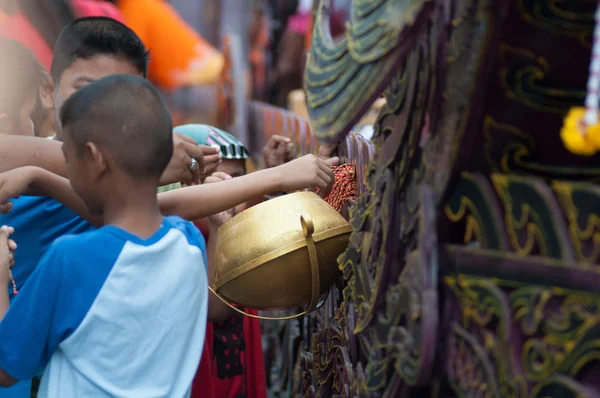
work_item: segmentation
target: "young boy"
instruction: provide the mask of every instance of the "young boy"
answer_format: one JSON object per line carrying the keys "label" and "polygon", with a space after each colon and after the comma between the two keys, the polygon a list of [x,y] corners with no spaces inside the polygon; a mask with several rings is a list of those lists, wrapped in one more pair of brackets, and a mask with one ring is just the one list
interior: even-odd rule
{"label": "young boy", "polygon": [[62,237],[53,243],[36,270],[14,300],[0,325],[0,341],[11,342],[0,346],[0,385],[9,385],[18,379],[30,378],[46,365],[39,396],[61,398],[99,396],[142,397],[189,397],[191,383],[201,354],[206,324],[208,297],[204,240],[193,225],[177,217],[162,218],[155,191],[160,177],[169,162],[172,146],[172,128],[169,113],[157,90],[145,79],[131,75],[114,75],[97,81],[80,90],[65,102],[60,117],[64,139],[63,147],[71,185],[91,214],[103,217],[105,226],[93,232]]}
{"label": "young boy", "polygon": [[31,119],[31,114],[35,105],[39,86],[44,76],[43,69],[32,52],[20,44],[11,40],[0,39],[0,134],[12,134],[33,136],[33,125]]}
{"label": "young boy", "polygon": [[[64,28],[56,44],[51,70],[52,80],[45,84],[40,93],[41,99],[46,109],[57,114],[63,102],[79,89],[98,79],[111,74],[121,73],[145,76],[148,60],[148,53],[142,42],[129,28],[118,22],[108,18],[88,18],[75,21]],[[24,196],[14,201],[12,212],[4,216],[0,215],[0,224],[12,225],[16,230],[14,238],[21,244],[17,256],[18,267],[13,272],[18,289],[23,285],[53,241],[64,234],[72,234],[93,230],[92,226],[56,200],[42,196]],[[30,138],[26,143],[31,154],[26,160],[37,161],[43,153],[38,149],[44,145],[53,144],[58,145],[58,159],[54,160],[55,167],[64,170],[64,159],[60,151],[60,144],[34,138]],[[195,151],[195,157],[201,157],[204,153],[195,145],[186,143],[184,150],[175,153],[176,167],[182,168],[184,173],[190,173],[187,169],[191,158],[187,155],[187,151]],[[0,145],[4,167],[12,155],[19,156],[20,148],[11,141],[21,137],[1,137],[8,141]],[[61,139],[60,128],[56,138]],[[175,173],[178,178],[182,175]],[[16,80],[19,76],[12,76]]]}

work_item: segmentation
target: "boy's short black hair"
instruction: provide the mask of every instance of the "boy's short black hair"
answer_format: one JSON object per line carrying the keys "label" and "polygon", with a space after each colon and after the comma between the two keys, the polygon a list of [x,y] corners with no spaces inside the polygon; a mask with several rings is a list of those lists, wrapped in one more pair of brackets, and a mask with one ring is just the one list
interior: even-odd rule
{"label": "boy's short black hair", "polygon": [[51,68],[51,76],[57,85],[63,73],[78,59],[88,59],[98,55],[108,55],[128,61],[145,77],[147,76],[147,69],[149,57],[149,53],[140,38],[129,28],[123,24],[111,18],[105,17],[88,17],[75,20],[64,27],[56,41]]}
{"label": "boy's short black hair", "polygon": [[39,86],[45,74],[44,70],[33,53],[28,49],[19,43],[14,41],[4,39],[0,39],[0,113],[4,113],[11,117],[16,117],[27,100],[33,97],[37,96]]}
{"label": "boy's short black hair", "polygon": [[158,178],[165,170],[171,158],[173,150],[172,123],[169,111],[156,88],[144,78],[133,75],[113,75],[98,80],[75,92],[64,104],[60,113],[60,120],[65,138],[71,142],[79,155],[83,153],[87,143],[91,142],[107,150],[119,168],[131,176],[137,178]]}

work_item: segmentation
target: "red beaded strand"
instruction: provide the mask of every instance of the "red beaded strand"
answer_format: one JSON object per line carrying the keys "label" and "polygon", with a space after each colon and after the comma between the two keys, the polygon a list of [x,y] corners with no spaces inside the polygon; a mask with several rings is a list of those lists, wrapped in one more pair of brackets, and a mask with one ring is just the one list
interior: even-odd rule
{"label": "red beaded strand", "polygon": [[324,200],[339,212],[343,210],[345,204],[350,200],[356,200],[356,179],[355,166],[352,164],[344,164],[332,168],[336,180],[331,192]]}

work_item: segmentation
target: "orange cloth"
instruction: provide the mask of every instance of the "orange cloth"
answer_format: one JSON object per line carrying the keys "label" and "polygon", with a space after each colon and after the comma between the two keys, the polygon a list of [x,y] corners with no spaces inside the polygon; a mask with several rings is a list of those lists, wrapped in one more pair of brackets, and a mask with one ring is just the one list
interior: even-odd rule
{"label": "orange cloth", "polygon": [[163,0],[119,0],[118,5],[128,26],[137,33],[151,53],[151,61],[149,67],[149,79],[161,88],[174,89],[187,85],[217,83],[224,65],[224,57],[183,20],[171,6]]}

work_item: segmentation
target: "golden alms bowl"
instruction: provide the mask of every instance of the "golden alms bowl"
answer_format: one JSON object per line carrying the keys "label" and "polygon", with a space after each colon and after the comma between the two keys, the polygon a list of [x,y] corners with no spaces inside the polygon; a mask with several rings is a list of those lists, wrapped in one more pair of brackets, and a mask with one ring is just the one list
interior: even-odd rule
{"label": "golden alms bowl", "polygon": [[317,195],[308,191],[286,195],[262,203],[239,214],[221,226],[217,234],[216,263],[214,290],[224,299],[247,308],[259,310],[282,310],[308,306],[308,311],[315,310],[320,300],[340,276],[336,258],[346,249],[351,231],[351,225],[328,204]]}

